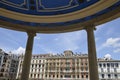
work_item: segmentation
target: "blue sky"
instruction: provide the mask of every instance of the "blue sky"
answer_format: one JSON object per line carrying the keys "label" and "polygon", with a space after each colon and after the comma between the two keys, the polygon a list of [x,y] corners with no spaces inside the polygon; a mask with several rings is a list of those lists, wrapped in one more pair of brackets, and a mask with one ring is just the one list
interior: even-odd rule
{"label": "blue sky", "polygon": [[[71,50],[75,53],[87,53],[87,37],[85,29],[80,31],[76,31],[67,33],[51,34],[44,34],[38,33],[34,40],[33,53],[34,54],[39,54],[52,53],[56,54],[59,53],[63,53],[64,50]],[[110,56],[114,59],[120,59],[120,18],[114,20],[98,26],[96,28],[98,29],[95,32],[95,36],[97,52],[97,56],[100,58],[104,57],[106,54],[112,55]],[[27,34],[24,32],[20,32],[6,29],[0,28],[0,48],[7,52],[12,51],[14,53],[20,53],[24,52],[26,45],[27,38]]]}

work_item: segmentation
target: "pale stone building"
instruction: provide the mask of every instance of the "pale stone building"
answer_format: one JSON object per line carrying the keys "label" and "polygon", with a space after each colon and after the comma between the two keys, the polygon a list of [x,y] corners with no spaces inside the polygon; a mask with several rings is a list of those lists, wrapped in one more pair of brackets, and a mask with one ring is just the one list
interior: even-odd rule
{"label": "pale stone building", "polygon": [[2,50],[0,50],[0,80],[15,80],[16,78],[17,71],[18,65],[19,60],[18,62],[18,56],[14,54],[10,53],[7,53]]}
{"label": "pale stone building", "polygon": [[0,64],[1,62],[0,67],[0,79],[6,79],[4,80],[8,79],[9,74],[8,73],[8,69],[9,65],[8,61],[9,55],[6,53],[1,49],[0,52]]}
{"label": "pale stone building", "polygon": [[98,59],[98,68],[99,76],[100,80],[120,80],[120,60],[115,60],[104,58],[106,59]]}
{"label": "pale stone building", "polygon": [[[49,54],[34,54],[32,57],[31,63],[30,67],[29,80],[69,80],[89,80],[89,69],[88,54],[75,53],[71,52],[73,51],[67,50],[62,54],[56,54],[58,55]],[[105,58],[100,58],[102,59],[98,59],[98,68],[99,76],[99,80],[119,80],[120,78],[120,60],[116,60]],[[23,56],[22,54],[19,58],[19,66],[16,79],[20,79],[21,77],[22,68],[23,60]]]}
{"label": "pale stone building", "polygon": [[47,63],[46,61],[46,71],[45,80],[68,80],[66,79],[73,80],[79,80],[77,79],[82,80],[88,80],[89,76],[88,78],[89,73],[88,64],[88,58],[87,54],[73,54],[73,52],[68,50],[69,51],[64,51],[64,54],[60,55],[54,55],[47,58],[46,59]]}
{"label": "pale stone building", "polygon": [[[34,80],[40,80],[44,79],[45,75],[45,69],[46,57],[50,56],[50,54],[36,55],[38,54],[32,56],[32,58],[30,68],[29,79]],[[21,78],[22,68],[23,60],[24,56],[22,55],[20,56],[19,57],[19,65],[17,74],[16,78],[19,79]]]}
{"label": "pale stone building", "polygon": [[[32,57],[30,69],[29,79],[34,80],[61,80],[69,79],[73,80],[74,78],[74,80],[83,79],[88,80],[89,78],[88,60],[88,58],[87,54],[75,54],[71,51],[67,50],[68,51],[64,51],[64,54],[50,55],[52,54],[37,55],[33,55]],[[19,65],[17,76],[17,77],[15,78],[20,79],[22,70],[23,56],[24,55],[20,56]]]}

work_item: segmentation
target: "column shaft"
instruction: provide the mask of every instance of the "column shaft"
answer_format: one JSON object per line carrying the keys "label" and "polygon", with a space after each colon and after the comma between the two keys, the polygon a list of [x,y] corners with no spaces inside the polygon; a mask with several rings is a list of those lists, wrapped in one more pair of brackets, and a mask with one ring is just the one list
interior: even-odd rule
{"label": "column shaft", "polygon": [[33,45],[34,37],[36,33],[29,32],[28,34],[28,38],[27,42],[26,49],[25,53],[24,58],[22,69],[21,80],[28,80],[29,78],[30,65],[31,63],[32,51]]}
{"label": "column shaft", "polygon": [[88,54],[89,64],[89,68],[90,80],[99,80],[98,73],[97,59],[96,54],[96,48],[94,34],[94,26],[88,26],[87,28],[86,26],[87,36],[88,40],[87,38],[88,42]]}

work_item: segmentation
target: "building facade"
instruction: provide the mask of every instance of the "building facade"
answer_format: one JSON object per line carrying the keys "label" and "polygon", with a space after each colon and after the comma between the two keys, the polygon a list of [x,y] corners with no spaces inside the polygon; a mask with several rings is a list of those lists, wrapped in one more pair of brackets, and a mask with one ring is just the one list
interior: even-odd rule
{"label": "building facade", "polygon": [[[45,66],[46,60],[46,59],[49,55],[50,57],[50,54],[44,54],[42,55],[33,55],[32,58],[31,62],[30,69],[29,79],[32,80],[43,80],[45,77],[45,68],[46,64]],[[20,80],[22,71],[22,67],[23,61],[24,56],[22,55],[20,56],[19,57],[19,62],[17,74],[16,79],[19,79]]]}
{"label": "building facade", "polygon": [[18,56],[14,54],[10,53],[7,53],[2,50],[0,50],[0,80],[15,80],[16,78],[17,71],[18,65],[19,60],[18,62]]}
{"label": "building facade", "polygon": [[0,53],[0,64],[1,62],[0,69],[0,79],[6,79],[4,80],[8,79],[9,74],[8,73],[8,67],[6,66],[9,66],[8,61],[8,57],[9,57],[7,53],[5,53],[1,48]]}
{"label": "building facade", "polygon": [[[68,50],[69,51],[64,51],[64,54],[56,55],[49,54],[41,55],[33,55],[32,57],[30,69],[29,79],[32,80],[67,80],[65,79],[74,80],[72,79],[77,80],[79,79],[84,80],[84,79],[87,80],[89,79],[89,75],[88,62],[88,58],[87,54],[73,54],[73,52]],[[23,59],[23,55],[18,59],[20,59],[18,71],[17,76],[17,77],[15,78],[20,79],[22,70]]]}
{"label": "building facade", "polygon": [[98,59],[98,66],[99,76],[100,80],[120,80],[120,60],[114,60],[105,58],[103,59]]}
{"label": "building facade", "polygon": [[48,58],[46,58],[46,64],[45,68],[46,70],[45,80],[51,80],[49,79],[54,80],[67,80],[67,79],[72,80],[76,80],[80,79],[83,80],[85,80],[83,79],[88,80],[88,73],[89,75],[88,66],[88,59],[86,54],[80,54],[82,55],[78,54],[75,54],[77,55],[73,54],[73,52],[71,51],[64,51],[64,54],[62,55],[55,55]]}
{"label": "building facade", "polygon": [[[66,51],[65,50],[63,54],[52,55],[54,54],[44,54],[35,55],[35,53],[32,57],[30,69],[29,80],[89,80],[89,67],[88,56],[87,54],[83,54],[79,53],[76,54],[69,50]],[[98,68],[99,76],[99,80],[120,80],[120,60],[114,60],[105,58],[103,59],[98,59]],[[16,79],[20,79],[21,77],[22,68],[23,60],[23,56],[22,54],[19,58],[19,66]]]}

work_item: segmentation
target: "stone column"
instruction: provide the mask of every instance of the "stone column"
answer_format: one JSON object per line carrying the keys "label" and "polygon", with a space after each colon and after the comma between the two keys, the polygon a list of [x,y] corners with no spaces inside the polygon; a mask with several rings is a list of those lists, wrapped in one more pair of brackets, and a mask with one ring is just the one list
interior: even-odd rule
{"label": "stone column", "polygon": [[26,47],[26,51],[24,57],[23,66],[22,64],[22,69],[21,80],[28,80],[29,78],[29,74],[31,61],[32,53],[33,44],[34,40],[34,36],[37,34],[32,32],[27,32],[28,36],[27,44]]}
{"label": "stone column", "polygon": [[95,27],[93,26],[88,26],[87,28],[86,26],[87,36],[88,40],[87,38],[88,42],[88,54],[89,64],[89,68],[90,80],[99,80],[98,71],[97,61],[96,52],[96,48],[94,35],[94,31]]}

